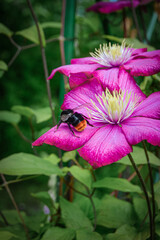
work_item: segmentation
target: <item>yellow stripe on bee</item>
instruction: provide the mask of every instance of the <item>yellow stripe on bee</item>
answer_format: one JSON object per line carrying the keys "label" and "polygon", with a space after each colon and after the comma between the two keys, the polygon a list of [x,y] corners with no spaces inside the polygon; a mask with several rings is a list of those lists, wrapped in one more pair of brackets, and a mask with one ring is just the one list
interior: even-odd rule
{"label": "yellow stripe on bee", "polygon": [[85,119],[83,120],[79,123],[77,124],[79,125],[75,126],[75,129],[78,131],[82,131],[86,128],[87,124],[86,120]]}

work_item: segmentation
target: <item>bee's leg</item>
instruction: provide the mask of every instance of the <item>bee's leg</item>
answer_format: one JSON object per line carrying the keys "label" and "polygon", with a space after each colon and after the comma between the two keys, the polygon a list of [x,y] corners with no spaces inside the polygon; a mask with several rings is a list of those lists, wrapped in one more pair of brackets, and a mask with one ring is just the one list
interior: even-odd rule
{"label": "bee's leg", "polygon": [[57,131],[60,125],[61,125],[62,121],[60,120],[57,125]]}
{"label": "bee's leg", "polygon": [[87,119],[85,119],[88,125],[92,126],[93,128],[94,126],[92,124],[91,125]]}
{"label": "bee's leg", "polygon": [[79,136],[76,136],[69,123],[67,123],[70,130],[73,134],[75,137],[79,138]]}

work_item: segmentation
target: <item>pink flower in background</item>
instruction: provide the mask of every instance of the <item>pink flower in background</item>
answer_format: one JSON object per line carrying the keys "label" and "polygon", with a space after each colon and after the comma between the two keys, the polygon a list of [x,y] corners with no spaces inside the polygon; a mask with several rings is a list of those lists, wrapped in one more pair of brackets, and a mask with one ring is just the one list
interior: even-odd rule
{"label": "pink flower in background", "polygon": [[[92,7],[87,8],[87,11],[91,11],[103,13],[107,14],[110,13],[120,10],[126,7],[130,8],[132,7],[132,3],[131,0],[118,0],[120,1],[112,2],[98,2],[91,6]],[[140,5],[144,5],[152,1],[153,0],[133,0],[133,7],[135,8]]]}
{"label": "pink flower in background", "polygon": [[115,91],[110,92],[108,88],[104,88],[95,78],[90,82],[85,83],[66,94],[62,108],[63,110],[68,109],[73,109],[79,106],[85,106],[76,111],[86,116],[89,118],[89,123],[93,125],[93,127],[88,125],[82,132],[77,132],[73,127],[72,129],[78,137],[76,138],[66,123],[62,123],[58,129],[58,131],[56,126],[51,129],[35,141],[32,145],[35,146],[39,146],[44,143],[55,146],[67,151],[78,149],[79,154],[95,168],[110,164],[119,160],[123,157],[132,152],[132,146],[144,140],[145,140],[154,145],[160,145],[160,92],[154,93],[144,100],[140,100],[141,95],[132,91],[124,90]]}
{"label": "pink flower in background", "polygon": [[95,50],[95,53],[91,53],[91,57],[79,58],[71,60],[71,64],[59,67],[53,70],[51,74],[48,79],[52,79],[57,71],[69,77],[69,82],[71,89],[72,89],[93,78],[97,78],[102,84],[108,87],[111,91],[116,88],[118,90],[119,88],[123,90],[123,86],[122,82],[119,82],[119,78],[122,74],[124,77],[124,82],[127,77],[130,87],[132,86],[134,91],[136,90],[144,99],[144,94],[141,92],[134,79],[133,76],[147,76],[155,74],[160,71],[160,50],[158,50],[147,52],[147,49],[135,49],[125,46],[125,41],[123,41],[122,45],[110,44],[109,45],[105,44],[100,46],[100,48]]}

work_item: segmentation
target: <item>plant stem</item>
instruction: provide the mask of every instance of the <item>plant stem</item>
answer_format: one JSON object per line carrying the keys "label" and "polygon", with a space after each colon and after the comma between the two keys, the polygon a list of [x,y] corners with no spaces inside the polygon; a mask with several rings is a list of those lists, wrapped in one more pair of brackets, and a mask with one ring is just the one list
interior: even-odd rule
{"label": "plant stem", "polygon": [[53,125],[56,125],[56,121],[54,112],[52,104],[52,99],[51,95],[50,82],[46,79],[48,79],[48,73],[46,57],[45,52],[45,48],[43,47],[42,36],[41,38],[40,28],[39,26],[37,17],[34,11],[30,0],[27,0],[28,5],[31,12],[33,18],[36,25],[37,30],[40,44],[41,54],[42,58],[43,66],[45,77],[46,84],[48,96],[49,103],[52,114]]}
{"label": "plant stem", "polygon": [[152,171],[150,163],[149,157],[146,146],[145,141],[142,141],[143,146],[145,154],[147,161],[148,168],[149,172],[150,181],[150,185],[152,197],[152,203],[153,219],[153,236],[154,238],[155,228],[155,203],[154,188],[153,179],[152,175]]}
{"label": "plant stem", "polygon": [[151,240],[154,240],[153,235],[153,229],[152,214],[151,209],[150,202],[146,187],[142,177],[131,155],[132,154],[128,154],[128,156],[132,164],[133,168],[134,168],[141,183],[142,188],[144,192],[148,208],[149,215],[150,227],[150,232]]}
{"label": "plant stem", "polygon": [[131,4],[132,8],[131,6],[133,17],[137,31],[138,37],[141,42],[143,41],[140,30],[137,17],[135,9],[133,2],[133,0],[131,0]]}
{"label": "plant stem", "polygon": [[3,213],[0,211],[0,215],[2,218],[6,226],[9,226],[9,224]]}
{"label": "plant stem", "polygon": [[89,189],[85,186],[88,193],[88,198],[89,198],[93,208],[94,220],[94,230],[92,231],[95,231],[97,222],[97,217],[96,210],[94,202],[92,198],[92,194],[90,194]]}
{"label": "plant stem", "polygon": [[9,187],[8,186],[7,182],[3,174],[1,174],[1,177],[4,183],[4,185],[6,189],[6,191],[7,191],[12,202],[18,214],[24,228],[24,230],[26,234],[27,239],[29,240],[30,238],[29,237],[28,230],[26,226],[23,218],[16,203],[14,198],[11,192]]}

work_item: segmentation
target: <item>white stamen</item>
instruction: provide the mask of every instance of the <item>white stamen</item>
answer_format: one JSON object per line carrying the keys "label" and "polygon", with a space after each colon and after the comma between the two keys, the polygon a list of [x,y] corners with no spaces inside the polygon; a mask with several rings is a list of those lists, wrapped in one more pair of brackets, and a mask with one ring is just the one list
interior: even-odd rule
{"label": "white stamen", "polygon": [[95,53],[90,53],[93,58],[93,62],[94,61],[104,66],[109,67],[114,67],[119,66],[127,62],[130,58],[133,51],[133,50],[131,47],[131,46],[126,47],[125,39],[124,41],[123,39],[122,45],[114,44],[112,46],[110,42],[108,47],[107,44],[100,45],[100,47],[99,49],[95,49]]}

